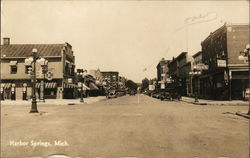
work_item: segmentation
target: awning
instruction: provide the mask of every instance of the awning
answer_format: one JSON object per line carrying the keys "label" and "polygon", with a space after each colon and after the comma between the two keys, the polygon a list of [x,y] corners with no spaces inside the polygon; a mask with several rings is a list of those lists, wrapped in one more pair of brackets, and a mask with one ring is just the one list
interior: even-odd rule
{"label": "awning", "polygon": [[99,89],[95,84],[90,82],[89,86],[91,90],[99,90]]}
{"label": "awning", "polygon": [[83,83],[82,82],[83,88],[83,90],[90,90],[90,88]]}
{"label": "awning", "polygon": [[62,88],[76,88],[78,86],[74,84],[64,84],[64,87]]}
{"label": "awning", "polygon": [[10,61],[9,65],[12,66],[16,66],[17,65],[17,61]]}
{"label": "awning", "polygon": [[[57,83],[55,82],[46,82],[45,84],[45,88],[56,88],[57,87]],[[36,88],[40,88],[41,84],[42,83],[36,83],[36,87],[35,85]]]}
{"label": "awning", "polygon": [[36,88],[40,88],[40,83],[36,83],[35,89]]}
{"label": "awning", "polygon": [[56,88],[57,87],[57,83],[55,82],[48,82],[46,83],[45,84],[45,88]]}
{"label": "awning", "polygon": [[13,83],[1,83],[1,87],[6,88],[10,88],[12,84]]}

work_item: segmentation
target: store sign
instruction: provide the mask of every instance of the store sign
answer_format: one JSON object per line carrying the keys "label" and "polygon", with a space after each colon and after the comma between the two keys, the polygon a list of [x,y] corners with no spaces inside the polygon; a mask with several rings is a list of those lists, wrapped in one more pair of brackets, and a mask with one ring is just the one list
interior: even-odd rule
{"label": "store sign", "polygon": [[50,71],[48,71],[47,74],[47,78],[48,80],[52,80],[53,78],[53,73]]}
{"label": "store sign", "polygon": [[217,60],[217,67],[226,67],[226,60]]}
{"label": "store sign", "polygon": [[155,90],[155,86],[153,85],[149,85],[149,90],[151,91]]}
{"label": "store sign", "polygon": [[202,64],[196,64],[195,66],[194,64],[194,69],[199,70],[208,70],[208,65]]}
{"label": "store sign", "polygon": [[69,84],[73,83],[72,78],[68,78],[68,83],[71,83]]}
{"label": "store sign", "polygon": [[249,98],[250,96],[250,89],[248,87],[245,92],[245,98]]}
{"label": "store sign", "polygon": [[166,81],[167,83],[171,83],[171,79],[169,78],[167,78]]}
{"label": "store sign", "polygon": [[165,83],[161,83],[161,89],[165,89]]}
{"label": "store sign", "polygon": [[201,73],[201,71],[196,72],[198,71],[194,72],[189,72],[189,75],[200,75]]}

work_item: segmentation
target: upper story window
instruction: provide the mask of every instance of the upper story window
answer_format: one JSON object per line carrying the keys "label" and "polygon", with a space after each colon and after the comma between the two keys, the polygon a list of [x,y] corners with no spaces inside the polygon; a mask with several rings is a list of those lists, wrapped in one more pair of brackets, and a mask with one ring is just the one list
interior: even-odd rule
{"label": "upper story window", "polygon": [[17,72],[17,66],[11,66],[10,68],[11,74],[16,74]]}
{"label": "upper story window", "polygon": [[10,64],[10,73],[12,74],[16,74],[17,72],[17,61],[10,61],[9,66]]}
{"label": "upper story window", "polygon": [[25,74],[28,74],[30,68],[32,68],[32,66],[30,65],[25,65]]}

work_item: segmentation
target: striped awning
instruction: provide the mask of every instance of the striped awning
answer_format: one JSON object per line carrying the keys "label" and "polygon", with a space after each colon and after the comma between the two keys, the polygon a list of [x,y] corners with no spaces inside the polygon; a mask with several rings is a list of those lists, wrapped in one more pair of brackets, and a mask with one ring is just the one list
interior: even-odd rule
{"label": "striped awning", "polygon": [[12,84],[13,83],[1,83],[1,87],[4,88],[10,88]]}
{"label": "striped awning", "polygon": [[64,87],[62,88],[76,88],[78,86],[74,84],[64,84]]}
{"label": "striped awning", "polygon": [[90,83],[89,86],[91,90],[98,90],[99,89],[94,83]]}
{"label": "striped awning", "polygon": [[[55,82],[46,82],[45,84],[45,88],[56,88],[57,87],[57,83]],[[42,83],[36,83],[36,87],[35,85],[36,88],[40,88],[41,84]]]}

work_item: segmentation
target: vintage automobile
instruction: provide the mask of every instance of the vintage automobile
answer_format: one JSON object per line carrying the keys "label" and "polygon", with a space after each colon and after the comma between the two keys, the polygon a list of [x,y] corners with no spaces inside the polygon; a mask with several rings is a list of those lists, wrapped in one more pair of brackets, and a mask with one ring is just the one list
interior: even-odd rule
{"label": "vintage automobile", "polygon": [[166,91],[167,92],[160,92],[159,100],[160,98],[162,101],[167,99],[168,100],[172,101],[173,99],[171,95],[171,93]]}
{"label": "vintage automobile", "polygon": [[118,97],[126,95],[126,91],[123,89],[118,89],[117,91],[116,89],[117,97]]}
{"label": "vintage automobile", "polygon": [[136,91],[135,90],[131,90],[129,93],[129,95],[135,95],[136,93]]}
{"label": "vintage automobile", "polygon": [[160,92],[159,100],[160,98],[163,102],[163,100],[168,100],[173,101],[175,99],[180,100],[181,99],[181,95],[177,92],[175,88],[166,88],[164,91]]}
{"label": "vintage automobile", "polygon": [[117,94],[115,89],[111,89],[110,91],[109,89],[106,95],[106,96],[108,99],[113,98],[117,98]]}

